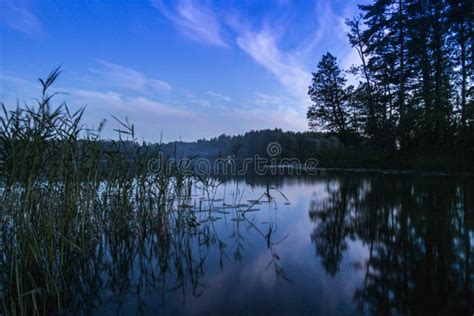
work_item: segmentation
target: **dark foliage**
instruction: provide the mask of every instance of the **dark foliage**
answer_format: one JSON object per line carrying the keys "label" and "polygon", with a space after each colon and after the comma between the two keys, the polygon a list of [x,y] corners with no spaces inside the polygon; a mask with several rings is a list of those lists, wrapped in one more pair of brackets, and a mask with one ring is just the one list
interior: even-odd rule
{"label": "dark foliage", "polygon": [[[361,65],[347,71],[359,78],[358,87],[347,86],[342,70],[338,66],[336,59],[329,52],[322,57],[308,92],[313,102],[308,111],[309,126],[314,130],[324,129],[338,134],[340,140],[347,146],[357,146],[373,152],[384,160],[388,156],[395,164],[410,167],[419,159],[439,161],[460,168],[470,168],[468,163],[474,159],[474,104],[472,80],[474,75],[473,68],[473,1],[423,0],[377,0],[372,5],[359,5],[362,15],[346,21],[350,29],[348,39],[360,57]],[[348,140],[348,131],[356,131],[360,137]]]}

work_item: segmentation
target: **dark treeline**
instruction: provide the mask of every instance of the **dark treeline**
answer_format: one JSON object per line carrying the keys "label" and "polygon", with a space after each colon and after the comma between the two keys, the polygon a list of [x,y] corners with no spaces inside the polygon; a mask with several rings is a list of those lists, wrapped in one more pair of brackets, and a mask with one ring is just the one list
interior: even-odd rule
{"label": "dark treeline", "polygon": [[[336,57],[329,53],[324,55],[318,65],[308,92],[313,102],[308,110],[307,115],[311,129],[319,131],[322,127],[337,134],[343,145],[363,147],[373,151],[382,159],[401,163],[408,167],[418,159],[429,156],[431,160],[439,159],[441,165],[468,167],[468,162],[474,160],[473,79],[473,2],[469,0],[456,1],[442,0],[377,0],[372,4],[359,6],[362,14],[346,21],[349,28],[348,39],[353,48],[357,50],[361,65],[345,71],[339,68]],[[346,73],[354,74],[359,81],[357,86],[347,85]]]}
{"label": "dark treeline", "polygon": [[208,140],[202,139],[195,142],[171,142],[166,144],[162,144],[158,147],[168,156],[187,157],[197,156],[208,158],[218,158],[232,156],[237,158],[250,157],[257,155],[264,157],[268,157],[267,146],[271,143],[277,142],[281,147],[281,151],[276,155],[279,157],[292,158],[290,157],[305,158],[314,157],[318,152],[336,150],[342,148],[342,144],[334,134],[313,132],[295,132],[287,131],[285,132],[280,129],[268,129],[266,130],[251,131],[241,135],[232,136],[223,134],[217,137]]}

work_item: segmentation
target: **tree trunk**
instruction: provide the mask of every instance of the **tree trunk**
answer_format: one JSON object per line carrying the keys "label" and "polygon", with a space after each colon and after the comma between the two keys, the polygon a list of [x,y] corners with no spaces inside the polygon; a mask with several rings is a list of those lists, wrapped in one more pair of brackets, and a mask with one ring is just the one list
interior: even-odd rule
{"label": "tree trunk", "polygon": [[403,0],[398,1],[399,34],[399,60],[400,64],[399,75],[399,100],[400,122],[400,133],[402,150],[406,150],[408,134],[406,120],[405,92],[405,53],[404,55],[405,45],[403,15]]}

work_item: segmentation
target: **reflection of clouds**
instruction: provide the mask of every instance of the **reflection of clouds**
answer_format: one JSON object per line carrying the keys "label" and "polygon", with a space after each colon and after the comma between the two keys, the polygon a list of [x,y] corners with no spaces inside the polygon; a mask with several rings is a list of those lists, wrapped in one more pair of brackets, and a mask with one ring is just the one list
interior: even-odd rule
{"label": "reflection of clouds", "polygon": [[[295,273],[302,275],[297,278],[309,287],[318,289],[318,293],[312,293],[321,297],[321,301],[325,303],[319,312],[331,314],[335,313],[334,306],[346,306],[345,313],[351,312],[353,292],[360,284],[364,274],[353,269],[353,262],[358,261],[365,262],[368,255],[368,250],[360,241],[348,242],[348,248],[341,263],[341,272],[333,277],[328,276],[321,264],[319,259],[314,256],[314,249],[310,237],[314,225],[309,221],[307,211],[311,198],[321,201],[327,199],[329,195],[325,181],[320,181],[312,185],[295,185],[284,187],[285,195],[292,196],[291,210],[279,213],[279,221],[288,223],[287,230],[291,234],[286,241],[292,247],[282,247],[280,254],[287,264],[291,266]],[[339,186],[334,182],[331,186],[331,190]],[[292,276],[292,270],[287,273]]]}
{"label": "reflection of clouds", "polygon": [[[291,205],[284,205],[284,199],[275,192],[275,197],[279,202],[276,210],[267,204],[259,205],[260,212],[254,212],[249,218],[255,219],[255,223],[265,232],[266,226],[260,222],[273,219],[275,227],[279,227],[273,240],[277,241],[289,233],[288,238],[279,245],[274,246],[281,259],[280,262],[292,283],[277,284],[275,274],[272,267],[265,270],[271,258],[265,240],[253,230],[248,230],[242,221],[239,229],[246,241],[242,266],[231,257],[235,246],[229,230],[232,226],[229,220],[232,216],[227,215],[227,224],[224,220],[215,222],[216,230],[227,245],[226,250],[229,258],[225,260],[223,271],[218,267],[219,253],[216,249],[211,250],[206,263],[206,271],[202,281],[206,286],[204,293],[200,298],[187,297],[186,305],[182,306],[184,312],[188,314],[201,314],[211,310],[234,312],[248,309],[253,311],[260,306],[268,309],[273,301],[275,306],[272,312],[288,313],[296,311],[303,311],[320,314],[348,314],[354,312],[353,293],[361,283],[364,271],[354,271],[353,262],[358,261],[364,263],[367,257],[367,248],[358,241],[348,241],[348,249],[341,263],[341,271],[334,277],[329,276],[315,255],[310,236],[314,225],[308,218],[308,205],[312,199],[322,200],[328,197],[326,182],[315,177],[313,181],[303,182],[291,179],[287,179],[277,187],[290,199]],[[264,191],[264,186],[256,186],[255,192],[246,189],[243,200],[252,199]],[[223,196],[220,191],[216,196]]]}
{"label": "reflection of clouds", "polygon": [[[219,310],[226,309],[232,306],[250,307],[254,304],[255,300],[261,300],[275,285],[275,276],[270,269],[266,271],[264,271],[270,259],[270,255],[266,249],[261,249],[258,244],[253,245],[254,254],[248,254],[247,250],[243,265],[241,265],[232,259],[227,260],[224,265],[224,269],[218,273],[211,272],[219,269],[216,263],[218,259],[213,256],[207,259],[209,260],[206,274],[208,278],[202,281],[207,286],[203,295],[198,298],[190,298],[184,307],[185,312],[191,314],[199,314],[210,310],[210,306]],[[262,246],[265,242],[261,240]],[[250,246],[246,248],[250,251]]]}

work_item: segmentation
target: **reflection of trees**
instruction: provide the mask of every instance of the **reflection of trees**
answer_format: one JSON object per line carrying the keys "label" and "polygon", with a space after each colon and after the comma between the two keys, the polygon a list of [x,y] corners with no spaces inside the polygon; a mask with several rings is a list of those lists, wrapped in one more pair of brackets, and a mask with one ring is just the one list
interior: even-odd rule
{"label": "reflection of trees", "polygon": [[342,259],[343,253],[347,248],[346,238],[353,234],[353,229],[350,218],[351,214],[350,212],[357,200],[355,183],[348,181],[339,183],[335,183],[330,181],[327,185],[328,198],[321,201],[312,200],[309,213],[311,220],[319,223],[315,228],[311,236],[312,241],[315,242],[317,253],[321,256],[323,265],[332,276],[339,270],[339,265]]}
{"label": "reflection of trees", "polygon": [[363,267],[365,274],[364,282],[354,294],[354,298],[361,311],[369,311],[376,314],[402,313],[426,314],[465,312],[474,307],[473,283],[474,273],[472,234],[474,229],[473,216],[473,202],[474,188],[471,180],[446,178],[373,176],[369,178],[363,178],[352,175],[339,178],[329,184],[325,192],[328,196],[315,197],[310,205],[309,215],[315,226],[311,237],[316,246],[316,251],[328,273],[333,275],[337,272],[344,253],[347,249],[348,238],[361,240],[368,250],[368,258]]}

